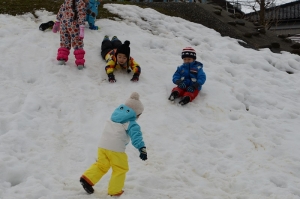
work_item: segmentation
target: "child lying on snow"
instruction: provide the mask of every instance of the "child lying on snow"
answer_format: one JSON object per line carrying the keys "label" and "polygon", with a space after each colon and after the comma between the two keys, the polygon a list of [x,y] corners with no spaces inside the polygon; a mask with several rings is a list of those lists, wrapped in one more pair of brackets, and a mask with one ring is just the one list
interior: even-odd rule
{"label": "child lying on snow", "polygon": [[102,58],[106,61],[106,65],[105,69],[108,76],[108,81],[112,83],[117,82],[113,73],[115,68],[119,68],[124,69],[129,73],[130,73],[132,69],[133,73],[134,73],[132,78],[131,81],[135,82],[139,81],[139,76],[141,72],[141,69],[138,63],[136,63],[134,59],[130,56],[130,42],[126,40],[123,44],[115,35],[110,41],[108,36],[106,35],[103,40],[102,42],[101,49],[101,54]]}

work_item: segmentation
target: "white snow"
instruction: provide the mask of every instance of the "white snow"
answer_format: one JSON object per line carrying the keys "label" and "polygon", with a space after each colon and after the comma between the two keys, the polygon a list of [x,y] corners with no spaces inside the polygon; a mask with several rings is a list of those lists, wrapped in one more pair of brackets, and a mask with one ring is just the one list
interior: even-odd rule
{"label": "white snow", "polygon": [[[125,19],[119,20],[100,19],[95,23],[101,27],[101,31],[93,31],[86,28],[84,41],[86,53],[86,69],[80,71],[75,67],[73,49],[66,66],[57,65],[56,55],[59,44],[59,34],[55,34],[50,30],[43,32],[38,30],[40,23],[55,19],[56,14],[45,11],[36,11],[37,19],[31,14],[18,16],[0,15],[0,195],[0,199],[83,199],[112,198],[106,194],[111,171],[95,185],[95,193],[91,195],[86,194],[79,182],[80,175],[97,159],[97,146],[105,122],[116,107],[125,102],[133,91],[138,92],[146,109],[138,121],[142,128],[149,159],[145,162],[139,159],[139,153],[131,144],[127,147],[130,169],[127,175],[122,199],[300,199],[300,133],[300,57],[286,52],[275,54],[268,49],[257,51],[241,47],[236,39],[220,36],[220,34],[199,24],[192,23],[180,18],[167,16],[150,9],[145,9],[129,5],[106,4],[105,7],[113,13],[118,13]],[[198,97],[191,103],[183,107],[176,104],[171,104],[167,99],[173,87],[172,76],[178,66],[182,63],[181,54],[182,48],[192,46],[197,52],[197,60],[203,62],[207,80]],[[139,82],[135,83],[130,81],[132,74],[116,71],[117,83],[108,83],[104,68],[105,63],[100,56],[100,47],[104,35],[117,36],[123,41],[128,39],[131,43],[131,55],[141,65],[142,71]]]}

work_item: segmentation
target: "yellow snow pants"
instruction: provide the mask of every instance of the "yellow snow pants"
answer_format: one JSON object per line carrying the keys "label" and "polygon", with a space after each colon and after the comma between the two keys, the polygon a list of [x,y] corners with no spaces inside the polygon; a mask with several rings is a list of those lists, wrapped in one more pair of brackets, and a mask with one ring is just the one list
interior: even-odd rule
{"label": "yellow snow pants", "polygon": [[93,186],[107,173],[110,168],[112,168],[112,173],[108,188],[108,194],[111,195],[117,194],[121,192],[125,182],[126,174],[129,170],[127,153],[123,152],[116,152],[101,148],[98,148],[98,160],[87,169],[82,176],[89,184]]}

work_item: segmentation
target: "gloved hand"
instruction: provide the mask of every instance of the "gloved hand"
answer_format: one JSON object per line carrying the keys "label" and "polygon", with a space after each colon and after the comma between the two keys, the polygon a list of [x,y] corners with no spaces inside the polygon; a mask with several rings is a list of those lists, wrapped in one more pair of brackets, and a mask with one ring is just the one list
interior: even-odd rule
{"label": "gloved hand", "polygon": [[112,83],[116,82],[116,80],[113,73],[109,73],[111,74],[108,74],[108,80],[111,84]]}
{"label": "gloved hand", "polygon": [[134,74],[131,80],[131,81],[135,82],[139,81],[139,75],[138,74]]}
{"label": "gloved hand", "polygon": [[52,28],[53,33],[58,33],[56,32],[60,31],[60,22],[58,21],[56,21],[53,26],[53,30]]}
{"label": "gloved hand", "polygon": [[195,90],[194,86],[189,86],[187,89],[187,91],[193,93]]}
{"label": "gloved hand", "polygon": [[84,38],[84,28],[85,26],[84,25],[81,25],[79,26],[80,30],[79,37],[82,41]]}
{"label": "gloved hand", "polygon": [[177,80],[176,80],[175,84],[177,84],[179,88],[184,89],[186,88],[186,85],[183,80],[179,79]]}
{"label": "gloved hand", "polygon": [[147,154],[146,147],[143,147],[139,149],[140,155],[139,157],[144,161],[147,160]]}
{"label": "gloved hand", "polygon": [[178,87],[182,89],[185,89],[186,88],[186,84],[183,82],[182,82],[178,84]]}
{"label": "gloved hand", "polygon": [[187,91],[192,93],[197,89],[199,88],[199,83],[197,82],[193,82],[193,84],[187,88]]}

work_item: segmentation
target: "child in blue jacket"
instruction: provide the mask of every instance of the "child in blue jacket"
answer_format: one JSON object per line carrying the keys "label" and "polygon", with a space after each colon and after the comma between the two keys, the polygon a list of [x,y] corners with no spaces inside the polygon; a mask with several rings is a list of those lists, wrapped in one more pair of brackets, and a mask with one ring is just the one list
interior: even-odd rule
{"label": "child in blue jacket", "polygon": [[108,188],[108,195],[115,196],[120,196],[124,192],[123,190],[126,174],[129,170],[127,154],[125,153],[126,145],[129,143],[130,139],[133,146],[138,149],[140,153],[140,157],[143,161],[147,160],[147,154],[145,144],[143,140],[142,133],[139,125],[136,121],[140,116],[144,109],[143,105],[139,99],[139,93],[133,92],[128,100],[117,108],[115,110],[111,116],[110,120],[107,121],[101,136],[99,145],[98,146],[98,160],[87,169],[80,178],[80,182],[87,193],[92,194],[94,191],[93,187],[102,177],[105,174],[112,168],[112,173]]}
{"label": "child in blue jacket", "polygon": [[95,21],[98,14],[98,5],[100,5],[100,1],[102,0],[89,0],[89,2],[86,9],[87,10],[86,17],[86,21],[87,21],[89,25],[89,29],[94,30],[98,30],[98,26],[95,26]]}
{"label": "child in blue jacket", "polygon": [[202,87],[206,80],[206,75],[203,70],[203,64],[200,62],[196,61],[196,52],[193,48],[189,47],[187,47],[183,49],[182,54],[182,58],[184,63],[180,66],[177,69],[173,76],[173,83],[177,85],[177,87],[173,88],[171,94],[169,98],[170,101],[174,101],[174,100],[179,97],[183,97],[182,98],[179,102],[180,105],[184,105],[194,100],[197,96]]}

